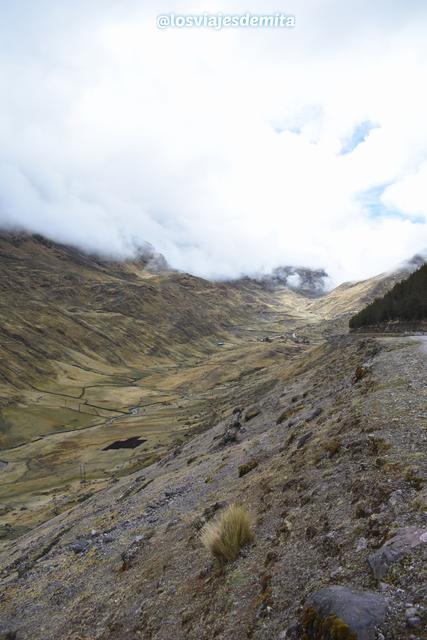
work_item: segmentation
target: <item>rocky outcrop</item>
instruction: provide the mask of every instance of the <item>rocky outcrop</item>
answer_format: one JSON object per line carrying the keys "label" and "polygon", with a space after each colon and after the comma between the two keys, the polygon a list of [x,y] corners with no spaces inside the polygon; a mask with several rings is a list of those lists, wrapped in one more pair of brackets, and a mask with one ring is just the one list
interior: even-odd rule
{"label": "rocky outcrop", "polygon": [[317,297],[325,293],[328,274],[322,269],[312,269],[303,267],[287,266],[280,266],[275,269],[268,275],[264,276],[259,280],[265,288],[272,289],[285,286],[292,290],[311,298]]}
{"label": "rocky outcrop", "polygon": [[423,544],[427,544],[427,529],[415,527],[408,527],[398,531],[394,536],[379,549],[369,556],[369,563],[375,578],[379,580],[383,579],[387,574],[392,564],[397,562],[409,554],[411,550]]}
{"label": "rocky outcrop", "polygon": [[313,594],[306,603],[303,621],[304,631],[308,640],[330,640],[337,638],[344,640],[375,640],[377,636],[376,631],[385,619],[387,608],[387,601],[385,597],[373,592],[357,590],[343,586],[336,585],[325,588]]}

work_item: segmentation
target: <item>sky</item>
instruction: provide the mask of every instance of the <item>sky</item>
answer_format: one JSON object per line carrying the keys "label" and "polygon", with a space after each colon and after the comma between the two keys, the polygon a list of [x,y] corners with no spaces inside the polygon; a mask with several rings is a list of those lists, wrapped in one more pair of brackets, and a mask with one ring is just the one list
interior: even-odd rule
{"label": "sky", "polygon": [[[427,3],[423,0],[274,0],[180,1],[106,0],[0,0],[0,228],[28,230],[117,259],[132,258],[145,243],[150,243],[175,268],[208,278],[220,279],[267,273],[281,264],[325,268],[334,283],[365,278],[390,269],[413,254],[427,250]],[[283,14],[295,16],[294,28],[157,28],[157,15]]]}

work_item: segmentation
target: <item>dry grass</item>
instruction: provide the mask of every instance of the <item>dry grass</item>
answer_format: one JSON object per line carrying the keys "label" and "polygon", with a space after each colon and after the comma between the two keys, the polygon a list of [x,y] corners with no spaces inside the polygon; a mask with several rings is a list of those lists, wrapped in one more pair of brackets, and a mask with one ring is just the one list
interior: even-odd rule
{"label": "dry grass", "polygon": [[253,540],[253,533],[251,529],[251,523],[249,515],[245,508],[236,504],[232,504],[217,517],[212,521],[207,523],[202,529],[200,538],[203,545],[215,558],[221,564],[236,559],[241,548]]}

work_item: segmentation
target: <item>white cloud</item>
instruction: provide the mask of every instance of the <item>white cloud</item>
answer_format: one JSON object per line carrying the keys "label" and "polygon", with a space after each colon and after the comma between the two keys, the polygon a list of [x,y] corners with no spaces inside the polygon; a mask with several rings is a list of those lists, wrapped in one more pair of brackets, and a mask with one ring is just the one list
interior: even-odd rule
{"label": "white cloud", "polygon": [[[7,8],[0,27],[0,136],[0,224],[19,224],[57,239],[119,256],[131,255],[136,244],[149,241],[176,267],[204,276],[223,277],[266,271],[284,263],[323,267],[338,281],[372,275],[427,247],[427,205],[425,187],[427,148],[426,39],[427,9],[422,1],[362,1],[352,8],[338,1],[289,1],[286,11],[297,16],[294,30],[156,30],[155,15],[171,11],[170,3],[105,0],[91,3],[43,0],[36,4],[22,0],[19,9]],[[175,14],[220,11],[224,13],[261,12],[259,2],[216,2],[200,4],[182,0]],[[393,217],[369,210],[359,194],[386,184],[381,202],[401,215]],[[376,123],[363,142],[344,155],[339,154],[356,129],[364,122]],[[276,0],[262,6],[262,14],[283,10]]]}
{"label": "white cloud", "polygon": [[414,174],[406,176],[394,183],[385,190],[382,199],[384,205],[399,212],[402,212],[417,219],[425,224],[427,223],[427,161],[421,165],[418,171]]}

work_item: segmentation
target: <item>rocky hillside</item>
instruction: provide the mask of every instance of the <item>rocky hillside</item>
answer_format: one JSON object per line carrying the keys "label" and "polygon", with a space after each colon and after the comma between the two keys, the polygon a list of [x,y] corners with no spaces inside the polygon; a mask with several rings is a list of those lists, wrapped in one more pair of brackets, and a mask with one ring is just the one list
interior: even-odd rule
{"label": "rocky hillside", "polygon": [[[8,546],[1,558],[2,578],[1,614],[4,637],[72,639],[212,639],[359,638],[424,639],[427,620],[426,562],[427,548],[425,370],[427,342],[416,339],[370,339],[343,337],[313,348],[277,374],[277,385],[254,405],[229,406],[228,416],[151,466],[111,485],[69,512],[58,516]],[[201,526],[231,502],[244,505],[252,516],[254,539],[234,561],[219,569],[198,540]]]}

